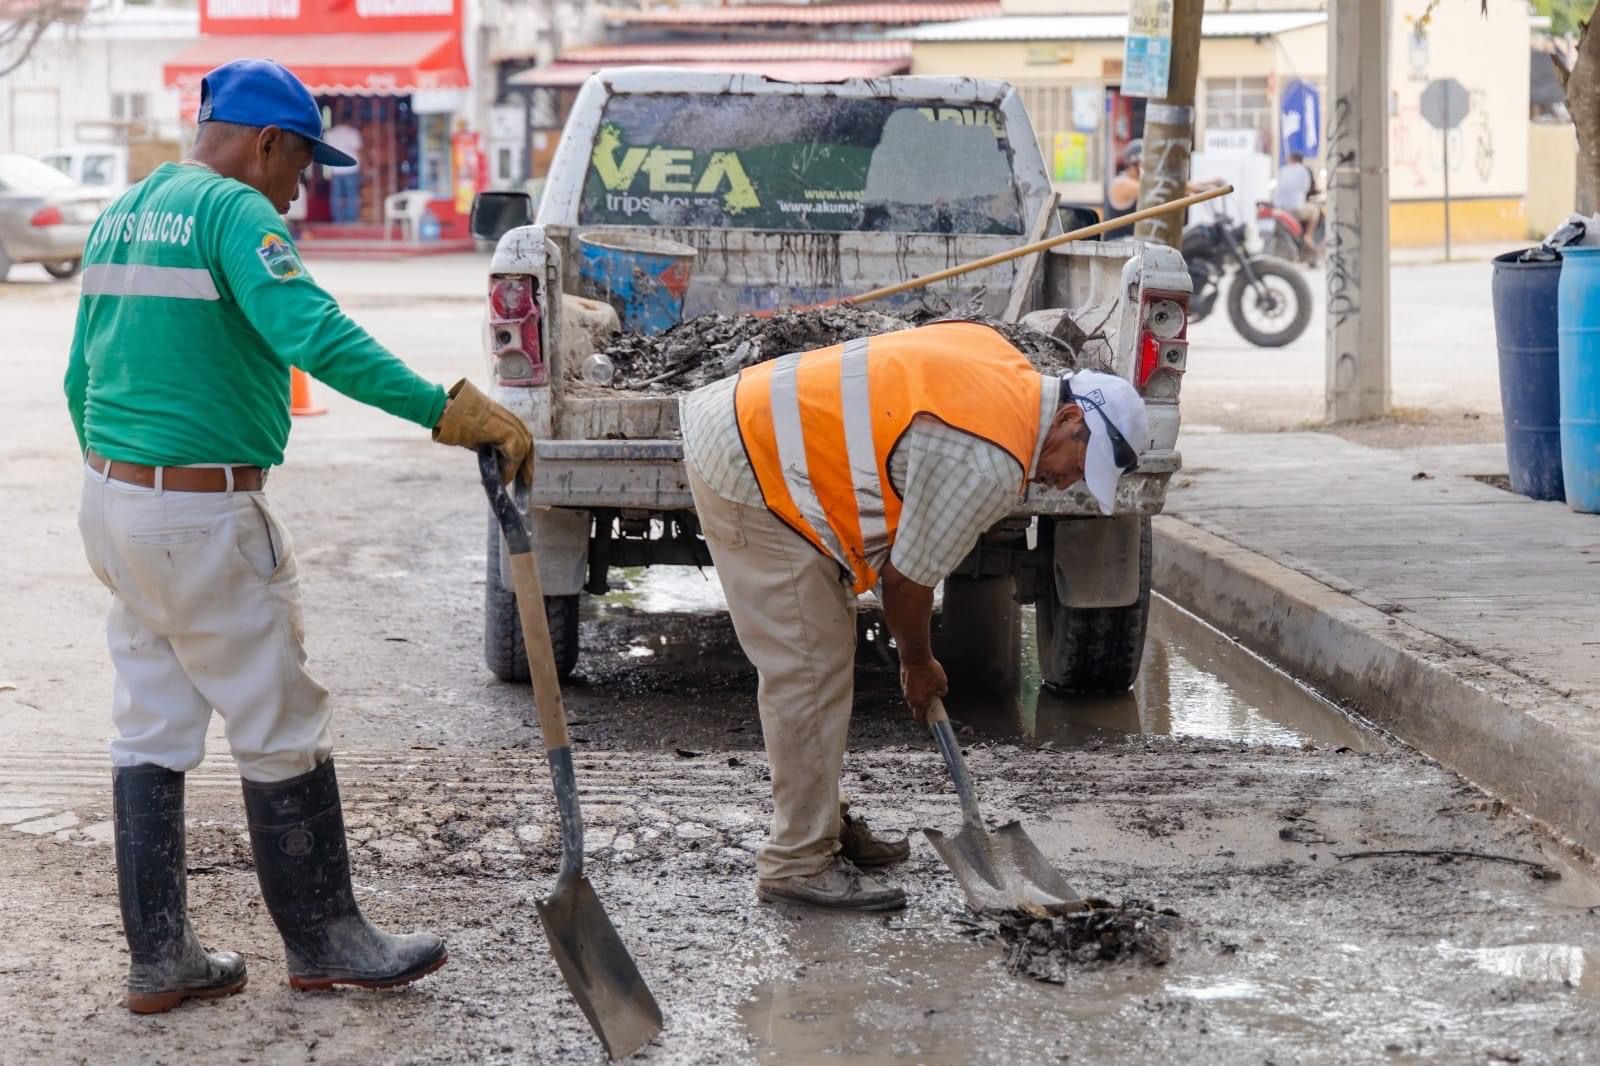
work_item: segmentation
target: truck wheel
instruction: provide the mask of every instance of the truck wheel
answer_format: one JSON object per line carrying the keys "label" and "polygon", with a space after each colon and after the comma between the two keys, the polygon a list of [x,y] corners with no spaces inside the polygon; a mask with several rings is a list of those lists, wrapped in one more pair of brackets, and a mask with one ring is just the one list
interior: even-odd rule
{"label": "truck wheel", "polygon": [[[1060,604],[1053,578],[1042,581],[1037,605],[1038,657],[1043,680],[1049,687],[1071,694],[1113,694],[1129,690],[1137,676],[1142,659],[1150,601],[1152,538],[1150,518],[1141,520],[1138,601],[1125,606],[1104,608],[1073,608]],[[1045,558],[1051,558],[1052,547],[1042,534],[1040,549]],[[1041,534],[1049,527],[1041,521]]]}
{"label": "truck wheel", "polygon": [[[491,514],[488,520],[485,607],[485,661],[492,674],[500,681],[526,683],[531,679],[514,591],[501,585],[499,562],[501,537],[496,518]],[[545,605],[559,677],[564,681],[570,677],[577,663],[579,651],[579,595],[545,596]]]}
{"label": "truck wheel", "polygon": [[951,681],[952,687],[1009,687],[1017,681],[1021,648],[1021,605],[1014,600],[1014,580],[1009,576],[979,578],[954,576],[945,579],[939,628],[934,635],[934,650]]}

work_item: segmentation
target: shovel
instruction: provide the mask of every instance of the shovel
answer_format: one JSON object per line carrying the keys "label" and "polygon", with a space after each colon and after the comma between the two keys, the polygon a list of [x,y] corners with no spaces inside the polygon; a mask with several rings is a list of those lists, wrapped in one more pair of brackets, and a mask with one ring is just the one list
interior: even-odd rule
{"label": "shovel", "polygon": [[536,561],[521,516],[501,480],[498,457],[493,448],[479,449],[480,476],[507,545],[536,704],[559,813],[562,847],[560,871],[549,897],[535,903],[552,952],[573,995],[612,1060],[629,1057],[662,1029],[662,1013],[583,871],[583,834],[570,743]]}
{"label": "shovel", "polygon": [[1062,913],[1083,909],[1086,905],[1061,872],[1054,868],[1017,821],[1008,822],[992,834],[987,831],[977,803],[975,791],[942,701],[936,696],[928,713],[928,722],[948,768],[959,797],[963,818],[961,829],[951,836],[927,827],[924,834],[952,872],[973,911],[1005,910]]}

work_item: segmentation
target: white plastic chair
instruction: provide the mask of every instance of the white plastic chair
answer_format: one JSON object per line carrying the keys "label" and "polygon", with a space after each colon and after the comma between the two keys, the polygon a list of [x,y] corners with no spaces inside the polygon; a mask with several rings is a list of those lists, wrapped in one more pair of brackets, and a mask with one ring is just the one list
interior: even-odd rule
{"label": "white plastic chair", "polygon": [[387,196],[384,200],[384,242],[390,242],[394,225],[399,224],[402,240],[419,241],[420,224],[433,195],[425,190],[409,190]]}

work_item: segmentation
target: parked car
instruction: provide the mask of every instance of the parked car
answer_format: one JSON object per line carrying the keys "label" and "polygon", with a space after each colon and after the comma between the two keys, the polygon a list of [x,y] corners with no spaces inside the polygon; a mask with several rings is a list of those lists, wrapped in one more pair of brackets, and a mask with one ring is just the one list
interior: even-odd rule
{"label": "parked car", "polygon": [[117,145],[92,144],[88,145],[70,145],[40,156],[40,160],[79,184],[106,191],[113,199],[129,186],[129,161],[127,149]]}
{"label": "parked car", "polygon": [[105,191],[83,186],[37,159],[17,154],[0,154],[0,281],[4,281],[14,263],[39,262],[54,278],[69,278],[78,272],[91,226],[112,197]]}

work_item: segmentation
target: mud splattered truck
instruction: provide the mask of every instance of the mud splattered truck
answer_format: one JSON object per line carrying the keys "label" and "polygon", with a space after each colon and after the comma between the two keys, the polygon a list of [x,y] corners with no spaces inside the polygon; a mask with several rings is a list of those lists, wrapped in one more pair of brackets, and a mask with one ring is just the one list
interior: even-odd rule
{"label": "mud splattered truck", "polygon": [[[494,397],[525,420],[536,439],[536,479],[526,500],[558,662],[565,676],[579,660],[579,595],[606,591],[610,568],[709,563],[698,533],[683,463],[676,392],[670,382],[643,388],[595,385],[580,368],[619,326],[614,308],[588,298],[578,266],[583,235],[622,229],[694,249],[682,317],[746,315],[861,293],[1062,233],[1044,157],[1017,91],[1004,82],[947,77],[891,77],[820,84],[780,82],[757,76],[631,68],[595,73],[579,91],[535,211],[521,193],[483,193],[474,211],[477,236],[497,240],[487,283],[486,359]],[[872,307],[888,312],[934,301],[1012,317],[1062,340],[1079,364],[1110,368],[1136,384],[1148,404],[1150,433],[1139,469],[1121,480],[1115,515],[1104,518],[1086,493],[1031,487],[1010,518],[989,531],[945,585],[936,643],[950,673],[1017,663],[1021,603],[1037,604],[1039,663],[1044,680],[1066,691],[1120,691],[1131,685],[1141,660],[1150,595],[1151,516],[1162,510],[1168,481],[1178,468],[1179,392],[1185,364],[1189,276],[1178,251],[1131,241],[1065,243],[1034,260],[1009,261]],[[496,522],[488,515],[485,649],[490,670],[503,681],[527,678],[518,618]]]}

